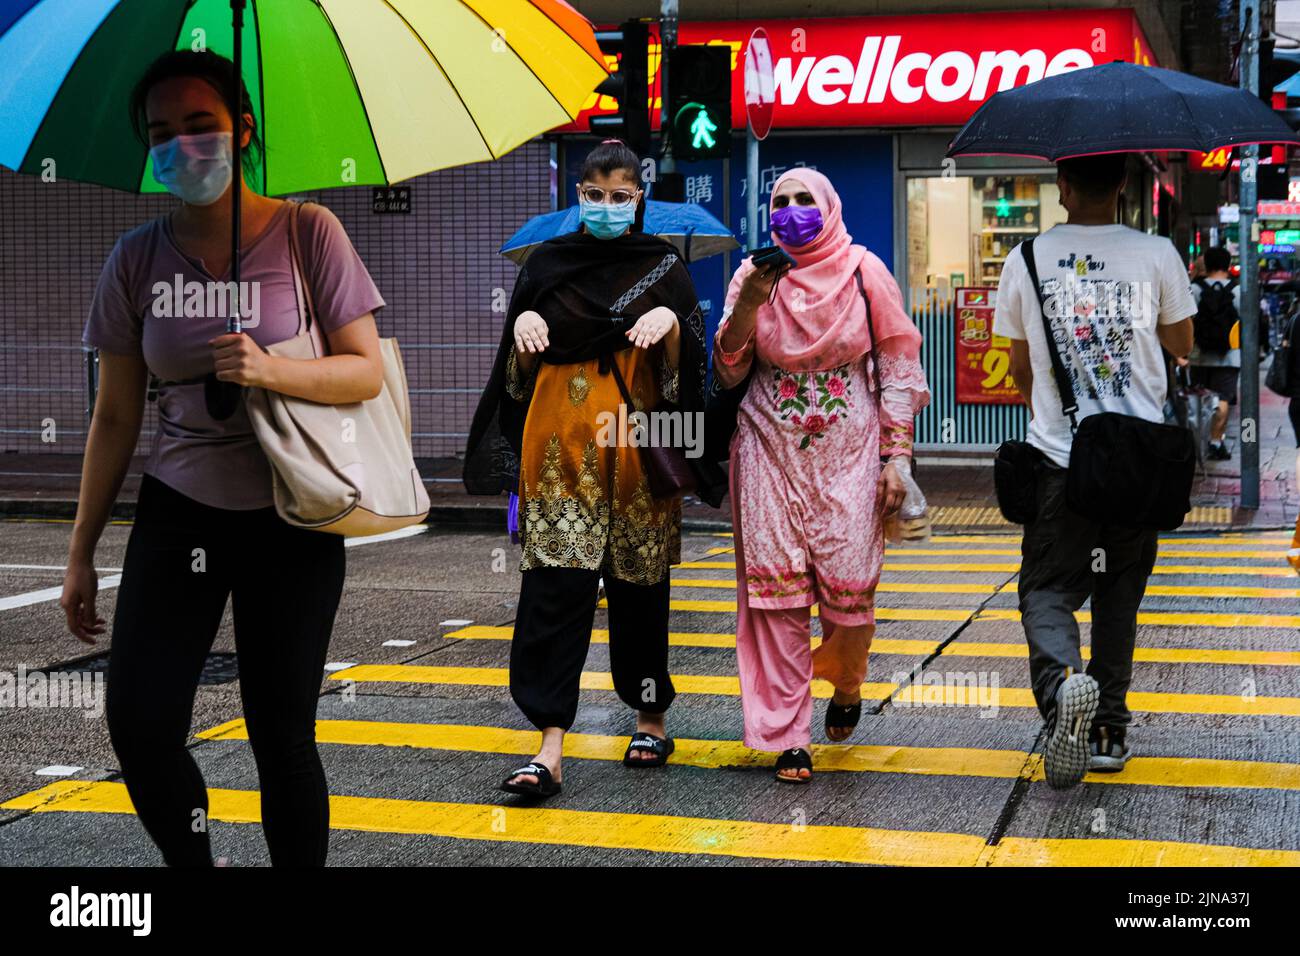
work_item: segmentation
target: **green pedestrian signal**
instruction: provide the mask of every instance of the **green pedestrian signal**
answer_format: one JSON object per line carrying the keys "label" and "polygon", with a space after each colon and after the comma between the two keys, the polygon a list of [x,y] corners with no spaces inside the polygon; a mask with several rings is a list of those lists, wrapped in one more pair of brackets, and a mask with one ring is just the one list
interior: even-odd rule
{"label": "green pedestrian signal", "polygon": [[678,144],[688,147],[689,152],[700,154],[707,154],[717,149],[721,125],[711,113],[710,107],[704,104],[692,102],[679,110],[675,122],[675,130]]}
{"label": "green pedestrian signal", "polygon": [[730,48],[719,45],[682,45],[672,50],[668,66],[668,87],[670,102],[671,131],[673,155],[681,160],[690,161],[725,158],[730,155],[732,132],[731,95],[732,77]]}

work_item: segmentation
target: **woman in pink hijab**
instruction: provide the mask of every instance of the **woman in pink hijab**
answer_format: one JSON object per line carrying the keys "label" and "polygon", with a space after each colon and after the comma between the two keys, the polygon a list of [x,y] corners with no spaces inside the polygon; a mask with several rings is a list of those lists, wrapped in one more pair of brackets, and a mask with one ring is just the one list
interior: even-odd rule
{"label": "woman in pink hijab", "polygon": [[[826,679],[836,688],[824,721],[829,739],[846,740],[861,717],[861,687],[874,630],[874,596],[883,561],[882,519],[898,510],[904,495],[903,478],[911,463],[913,416],[929,402],[929,391],[919,359],[921,336],[902,305],[900,290],[884,264],[863,246],[854,244],[841,219],[841,201],[826,176],[798,166],[778,178],[771,197],[772,236],[797,264],[780,275],[745,260],[732,278],[714,348],[714,367],[720,386],[731,389],[749,380],[730,447],[730,478],[738,593],[737,651],[747,747],[778,752],[777,780],[804,784],[811,779],[811,679]],[[817,602],[824,637],[817,650],[811,650],[810,609]]]}

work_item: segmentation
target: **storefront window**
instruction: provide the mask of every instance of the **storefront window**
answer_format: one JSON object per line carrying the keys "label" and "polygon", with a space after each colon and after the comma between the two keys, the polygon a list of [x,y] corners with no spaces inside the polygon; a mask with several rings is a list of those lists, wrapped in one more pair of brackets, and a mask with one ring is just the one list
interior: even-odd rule
{"label": "storefront window", "polygon": [[1041,232],[1066,218],[1053,177],[1038,175],[979,175],[950,177],[914,177],[907,181],[908,219],[908,282],[914,296],[947,298],[953,288],[964,286],[996,286],[1007,255],[1023,239]]}

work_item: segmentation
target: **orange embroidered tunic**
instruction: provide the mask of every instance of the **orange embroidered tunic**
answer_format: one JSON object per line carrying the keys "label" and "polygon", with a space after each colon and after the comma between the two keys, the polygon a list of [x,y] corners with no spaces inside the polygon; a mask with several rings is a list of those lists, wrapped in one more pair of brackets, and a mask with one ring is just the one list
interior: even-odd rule
{"label": "orange embroidered tunic", "polygon": [[[521,570],[546,567],[595,569],[620,580],[645,585],[661,582],[680,559],[681,499],[655,500],[649,491],[639,450],[619,434],[621,395],[612,374],[600,374],[598,358],[561,366],[538,361],[531,373],[521,371],[512,348],[507,358],[507,391],[514,400],[528,403],[520,460],[520,506]],[[663,400],[677,401],[678,373],[667,362],[662,344],[649,349],[627,348],[611,356],[628,386],[635,411],[649,411]]]}

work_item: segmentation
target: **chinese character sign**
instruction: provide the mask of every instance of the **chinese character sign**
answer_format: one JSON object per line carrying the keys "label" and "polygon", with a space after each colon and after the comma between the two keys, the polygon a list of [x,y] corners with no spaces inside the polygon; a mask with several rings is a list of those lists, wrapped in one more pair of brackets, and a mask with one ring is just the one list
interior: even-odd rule
{"label": "chinese character sign", "polygon": [[967,404],[1020,404],[1021,398],[1010,374],[1010,340],[992,333],[996,290],[992,288],[963,287],[955,290],[956,297],[954,310],[956,325],[955,345],[956,373],[955,378],[957,402]]}

